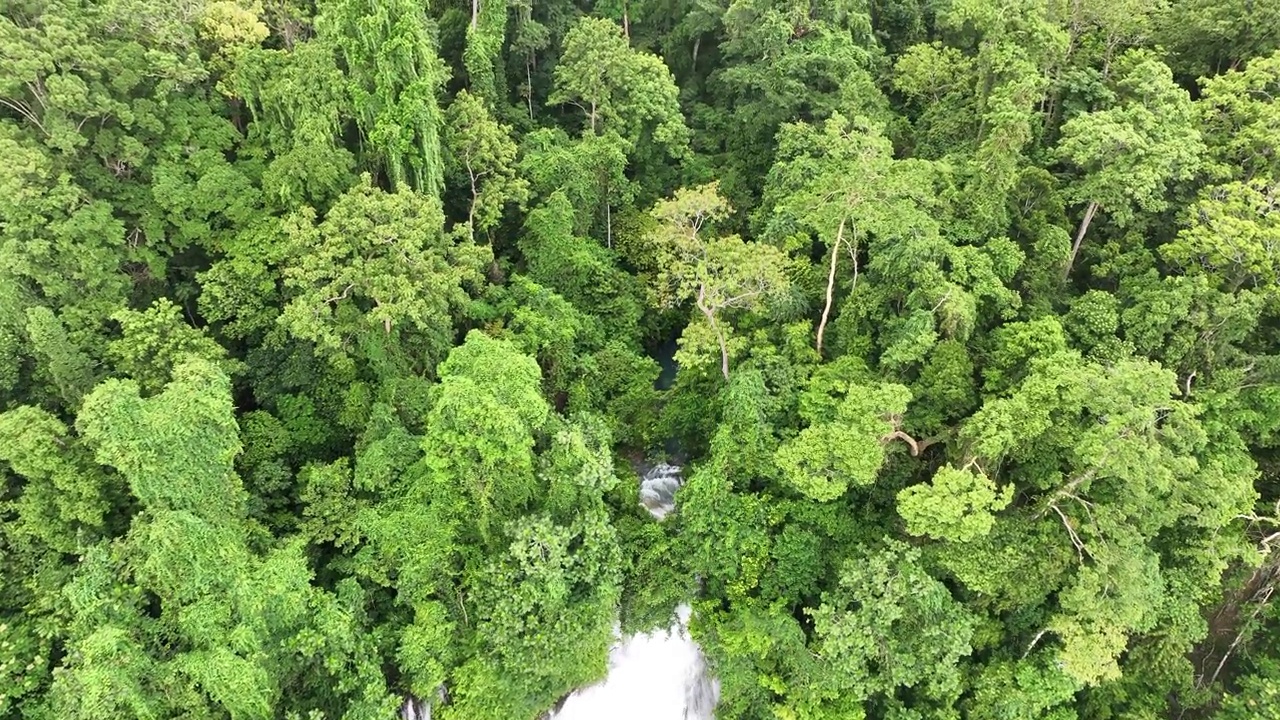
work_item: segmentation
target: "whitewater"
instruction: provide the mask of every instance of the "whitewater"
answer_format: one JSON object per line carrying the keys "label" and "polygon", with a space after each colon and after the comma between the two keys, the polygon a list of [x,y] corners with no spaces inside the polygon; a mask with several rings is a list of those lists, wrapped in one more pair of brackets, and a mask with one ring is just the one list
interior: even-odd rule
{"label": "whitewater", "polygon": [[[690,607],[682,604],[677,610],[675,622],[667,630],[620,637],[610,652],[608,676],[601,683],[576,691],[567,698],[558,711],[548,716],[550,720],[712,720],[719,693],[719,683],[709,674],[702,651],[688,634]],[[642,504],[660,521],[675,508],[675,493],[682,481],[680,466],[660,462],[642,475],[640,495]]]}

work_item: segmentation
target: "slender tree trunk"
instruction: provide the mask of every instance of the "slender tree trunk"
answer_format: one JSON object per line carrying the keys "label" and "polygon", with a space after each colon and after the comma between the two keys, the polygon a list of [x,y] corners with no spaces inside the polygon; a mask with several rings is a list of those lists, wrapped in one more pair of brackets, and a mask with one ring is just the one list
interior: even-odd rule
{"label": "slender tree trunk", "polygon": [[715,319],[714,314],[709,308],[704,305],[705,293],[705,286],[699,288],[698,296],[696,300],[696,304],[700,311],[704,314],[716,335],[721,353],[721,368],[724,379],[728,382],[729,376],[728,353],[726,340]]}
{"label": "slender tree trunk", "polygon": [[468,227],[470,239],[473,243],[475,234],[474,221],[475,209],[477,201],[478,195],[476,183],[476,176],[468,165],[468,171],[470,182],[472,199],[468,211]]}
{"label": "slender tree trunk", "polygon": [[699,53],[701,41],[701,35],[695,39],[692,52],[692,61],[691,65],[696,68],[696,65]]}
{"label": "slender tree trunk", "polygon": [[526,93],[527,103],[530,120],[533,120],[534,116],[532,96],[533,90],[532,86],[531,73],[533,65],[532,57],[526,60],[526,69],[527,89]]}
{"label": "slender tree trunk", "polygon": [[471,21],[470,26],[473,31],[476,29],[478,21],[478,16],[480,7],[479,4],[479,0],[472,0],[471,5]]}
{"label": "slender tree trunk", "polygon": [[612,234],[611,211],[611,204],[606,200],[605,204],[606,214],[606,223],[607,245],[608,249],[612,249]]}
{"label": "slender tree trunk", "polygon": [[630,32],[629,28],[630,24],[629,19],[629,12],[628,3],[624,0],[623,5],[623,23],[624,35],[629,41],[630,37]]}
{"label": "slender tree trunk", "polygon": [[1090,224],[1099,206],[1097,201],[1093,201],[1089,205],[1079,227],[1069,256],[1068,261],[1064,275],[1064,278],[1069,277],[1076,258]]}
{"label": "slender tree trunk", "polygon": [[816,350],[820,359],[822,355],[823,339],[825,330],[833,300],[834,283],[836,275],[838,255],[842,243],[846,219],[842,217],[833,247],[826,290],[826,300],[817,331],[816,344]]}

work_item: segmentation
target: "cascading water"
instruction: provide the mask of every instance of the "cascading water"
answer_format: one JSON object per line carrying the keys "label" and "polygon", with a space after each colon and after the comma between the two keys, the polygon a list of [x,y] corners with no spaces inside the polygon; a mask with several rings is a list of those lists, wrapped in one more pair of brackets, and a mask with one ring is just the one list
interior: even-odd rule
{"label": "cascading water", "polygon": [[[711,676],[701,649],[689,634],[690,605],[682,604],[676,608],[675,621],[668,629],[623,637],[617,624],[614,629],[616,641],[610,652],[607,677],[602,681],[569,694],[544,720],[713,720],[720,689],[718,680]],[[641,466],[640,502],[659,522],[676,508],[676,492],[683,483],[682,466],[667,462]],[[676,341],[673,336],[657,353],[663,369],[656,385],[659,390],[668,389],[674,381],[678,368],[674,360]],[[409,697],[400,711],[402,720],[430,720],[430,704]],[[680,458],[678,444],[672,441],[666,444],[666,452]],[[445,702],[445,691],[441,688],[437,702]]]}
{"label": "cascading water", "polygon": [[[565,698],[557,710],[545,716],[544,720],[714,720],[713,712],[719,697],[719,682],[709,674],[702,651],[689,635],[690,605],[682,604],[676,610],[676,620],[667,630],[635,634],[624,638],[616,625],[614,630],[617,640],[610,652],[608,674],[602,682],[576,691]],[[642,472],[640,487],[640,503],[660,522],[675,508],[675,494],[683,482],[681,466],[659,461]],[[430,704],[413,697],[405,699],[400,714],[401,720],[431,720]],[[436,702],[445,702],[445,690],[441,688]]]}
{"label": "cascading water", "polygon": [[675,493],[682,483],[681,466],[661,462],[653,466],[643,474],[640,486],[640,503],[659,521],[675,508]]}
{"label": "cascading water", "polygon": [[[666,631],[636,634],[625,638],[615,629],[618,639],[610,653],[608,676],[601,683],[573,692],[547,720],[712,720],[714,708],[719,696],[719,682],[709,675],[703,654],[688,632],[688,623],[691,611],[687,604],[677,607],[677,621]],[[682,483],[681,467],[663,462],[648,468],[642,475],[640,494],[641,504],[660,521],[675,508],[675,493]]]}

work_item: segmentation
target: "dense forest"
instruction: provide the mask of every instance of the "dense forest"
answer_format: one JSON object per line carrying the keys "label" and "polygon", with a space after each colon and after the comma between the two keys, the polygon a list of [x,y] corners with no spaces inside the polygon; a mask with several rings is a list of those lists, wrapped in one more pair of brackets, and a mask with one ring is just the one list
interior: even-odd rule
{"label": "dense forest", "polygon": [[[605,674],[614,633],[664,627],[687,600],[692,631],[721,685],[720,720],[1116,720],[1280,718],[1280,389],[1280,1],[1227,0],[3,0],[0,30],[0,712],[4,720],[206,719],[387,720],[419,698],[438,720],[531,720]],[[659,523],[640,505],[638,467],[664,457],[686,466],[676,511]]]}

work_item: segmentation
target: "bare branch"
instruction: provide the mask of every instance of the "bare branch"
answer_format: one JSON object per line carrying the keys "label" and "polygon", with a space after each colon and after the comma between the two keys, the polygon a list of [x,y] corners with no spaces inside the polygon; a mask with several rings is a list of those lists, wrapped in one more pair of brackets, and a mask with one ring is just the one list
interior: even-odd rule
{"label": "bare branch", "polygon": [[31,110],[23,103],[12,101],[6,98],[0,97],[0,104],[1,104],[17,112],[41,131],[41,133],[47,137],[50,135],[43,125]]}
{"label": "bare branch", "polygon": [[329,304],[337,302],[347,298],[354,287],[354,282],[346,286],[340,295],[329,298],[324,301],[324,304]]}
{"label": "bare branch", "polygon": [[1024,651],[1022,658],[1025,659],[1042,638],[1049,630],[1048,628],[1044,628],[1035,635]]}
{"label": "bare branch", "polygon": [[1079,560],[1083,565],[1086,547],[1075,530],[1072,526],[1068,517],[1055,505],[1050,505],[1050,508],[1054,510],[1060,517],[1064,526],[1067,530],[1072,542],[1076,549]]}

